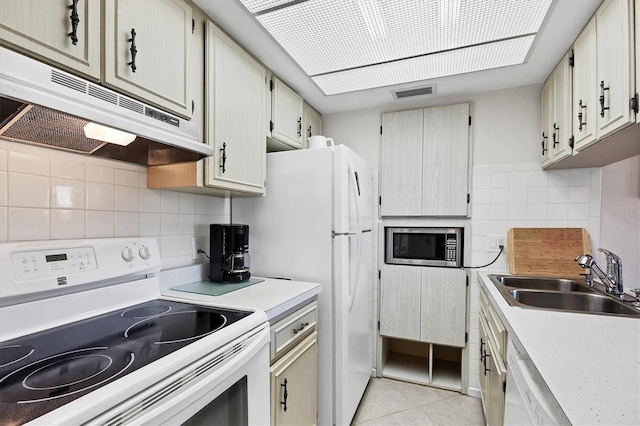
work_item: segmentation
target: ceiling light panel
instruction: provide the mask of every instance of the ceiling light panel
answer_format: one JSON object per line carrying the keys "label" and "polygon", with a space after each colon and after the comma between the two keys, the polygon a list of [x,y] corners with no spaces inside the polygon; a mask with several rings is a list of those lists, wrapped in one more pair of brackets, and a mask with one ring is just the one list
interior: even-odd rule
{"label": "ceiling light panel", "polygon": [[312,76],[424,55],[533,34],[537,32],[552,1],[550,0],[339,0],[280,1],[276,0],[240,0],[255,14],[257,19],[308,75]]}
{"label": "ceiling light panel", "polygon": [[343,71],[315,76],[311,78],[327,96],[329,95],[417,81],[519,64],[523,63],[534,39],[534,36],[528,36],[439,53]]}

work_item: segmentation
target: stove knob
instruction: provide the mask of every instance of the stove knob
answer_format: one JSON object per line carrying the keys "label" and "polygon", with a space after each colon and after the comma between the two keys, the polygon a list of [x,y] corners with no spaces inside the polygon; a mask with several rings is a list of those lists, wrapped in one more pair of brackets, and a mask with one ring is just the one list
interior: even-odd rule
{"label": "stove knob", "polygon": [[122,251],[122,257],[125,261],[129,262],[133,260],[135,255],[134,254],[133,249],[132,249],[128,247]]}
{"label": "stove knob", "polygon": [[139,254],[142,259],[147,260],[151,255],[151,253],[148,246],[142,246],[139,251]]}

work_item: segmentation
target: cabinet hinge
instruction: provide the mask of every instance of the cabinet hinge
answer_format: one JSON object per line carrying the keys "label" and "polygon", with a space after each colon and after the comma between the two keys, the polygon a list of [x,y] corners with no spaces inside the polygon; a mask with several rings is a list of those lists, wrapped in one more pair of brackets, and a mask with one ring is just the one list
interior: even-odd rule
{"label": "cabinet hinge", "polygon": [[269,128],[270,128],[270,132],[272,132],[274,128],[274,126],[273,121],[270,121]]}
{"label": "cabinet hinge", "polygon": [[569,146],[573,151],[575,140],[573,134],[569,139]]}
{"label": "cabinet hinge", "polygon": [[469,205],[470,201],[470,195],[468,192],[467,197],[467,202]]}
{"label": "cabinet hinge", "polygon": [[574,57],[574,52],[572,48],[571,53],[571,55],[569,57],[569,65],[572,69],[574,66],[574,62],[575,64]]}
{"label": "cabinet hinge", "polygon": [[196,33],[195,32],[195,19],[192,19],[192,34]]}
{"label": "cabinet hinge", "polygon": [[380,330],[380,320],[379,322],[378,320],[377,325],[378,330]]}
{"label": "cabinet hinge", "polygon": [[470,115],[468,118],[468,123],[470,127],[472,123],[472,118]]}
{"label": "cabinet hinge", "polygon": [[506,393],[506,382],[507,381],[503,382],[503,393]]}
{"label": "cabinet hinge", "polygon": [[381,270],[378,270],[378,279],[381,279]]}
{"label": "cabinet hinge", "polygon": [[467,274],[466,279],[466,287],[469,287],[470,283],[469,281],[469,277]]}
{"label": "cabinet hinge", "polygon": [[382,203],[382,198],[383,197],[379,196],[379,203],[380,207]]}
{"label": "cabinet hinge", "polygon": [[274,83],[272,78],[270,81],[270,91],[273,91],[274,89]]}
{"label": "cabinet hinge", "polygon": [[630,100],[630,109],[633,110],[637,115],[639,111],[639,104],[640,102],[639,95],[637,92]]}
{"label": "cabinet hinge", "polygon": [[468,332],[465,332],[465,343],[469,342],[468,341]]}
{"label": "cabinet hinge", "polygon": [[195,109],[195,103],[193,99],[192,101],[192,114],[194,113]]}
{"label": "cabinet hinge", "polygon": [[382,126],[380,126],[380,135],[382,135]]}

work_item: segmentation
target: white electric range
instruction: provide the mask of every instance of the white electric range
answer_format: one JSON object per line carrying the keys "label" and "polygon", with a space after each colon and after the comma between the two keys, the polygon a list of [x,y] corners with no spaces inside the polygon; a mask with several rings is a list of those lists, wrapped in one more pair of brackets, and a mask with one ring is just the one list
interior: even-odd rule
{"label": "white electric range", "polygon": [[247,424],[265,424],[269,422],[269,330],[266,314],[261,311],[246,311],[213,306],[206,302],[160,296],[158,278],[152,274],[161,270],[160,255],[155,240],[138,238],[13,243],[0,245],[0,424]]}

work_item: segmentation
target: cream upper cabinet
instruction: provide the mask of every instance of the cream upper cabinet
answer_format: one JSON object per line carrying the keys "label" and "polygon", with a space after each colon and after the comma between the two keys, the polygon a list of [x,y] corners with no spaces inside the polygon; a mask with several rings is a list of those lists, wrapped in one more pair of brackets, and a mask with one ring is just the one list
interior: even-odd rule
{"label": "cream upper cabinet", "polygon": [[100,0],[3,0],[1,4],[0,19],[0,43],[20,51],[29,53],[44,61],[73,72],[77,72],[95,81],[100,79],[100,61],[101,57],[100,38]]}
{"label": "cream upper cabinet", "polygon": [[303,105],[303,128],[304,132],[303,139],[303,146],[308,148],[308,143],[307,138],[316,135],[322,135],[322,116],[318,112],[305,102]]}
{"label": "cream upper cabinet", "polygon": [[381,269],[380,302],[380,332],[381,336],[420,341],[449,346],[465,347],[466,315],[466,271],[459,269],[422,267],[384,264]]}
{"label": "cream upper cabinet", "polygon": [[573,98],[573,121],[574,149],[578,151],[592,144],[597,141],[597,121],[596,116],[598,105],[596,78],[596,27],[595,18],[592,18],[574,43]]}
{"label": "cream upper cabinet", "polygon": [[189,78],[192,66],[190,46],[194,24],[191,7],[182,0],[104,0],[104,41],[103,80],[104,84],[135,97],[141,98],[162,108],[188,119],[192,116],[193,102]]}
{"label": "cream upper cabinet", "polygon": [[304,139],[305,141],[302,122],[303,116],[303,98],[294,91],[279,79],[273,75],[271,86],[271,137],[286,144],[291,148],[304,148]]}
{"label": "cream upper cabinet", "polygon": [[630,100],[635,94],[634,52],[633,31],[633,0],[605,0],[596,12],[597,78],[596,83],[599,90],[599,105],[597,109],[597,134],[600,139],[635,121],[634,113],[630,107]]}
{"label": "cream upper cabinet", "polygon": [[209,20],[207,26],[206,70],[207,134],[207,142],[214,147],[214,156],[205,159],[205,186],[221,188],[255,194],[264,194],[266,174],[266,124],[267,84],[265,68],[253,58],[239,45]]}
{"label": "cream upper cabinet", "polygon": [[[635,102],[640,110],[640,97],[638,93],[640,90],[640,0],[635,0],[635,4],[634,8],[635,12],[635,49],[636,47],[635,56],[636,60],[635,69],[636,79],[635,86],[636,90],[635,97]],[[640,124],[640,111],[636,111],[636,122]]]}
{"label": "cream upper cabinet", "polygon": [[461,104],[382,114],[381,176],[381,216],[466,216],[468,211],[469,137],[469,104]]}
{"label": "cream upper cabinet", "polygon": [[550,149],[553,162],[559,161],[572,155],[573,145],[572,120],[572,67],[570,64],[572,52],[568,52],[563,58],[554,70],[551,76],[553,83],[553,113],[551,122],[552,126],[551,141]]}
{"label": "cream upper cabinet", "polygon": [[551,75],[544,83],[541,92],[541,142],[540,155],[541,165],[543,168],[551,164],[552,155],[550,147],[553,117],[554,106],[553,103],[553,94],[554,82]]}

